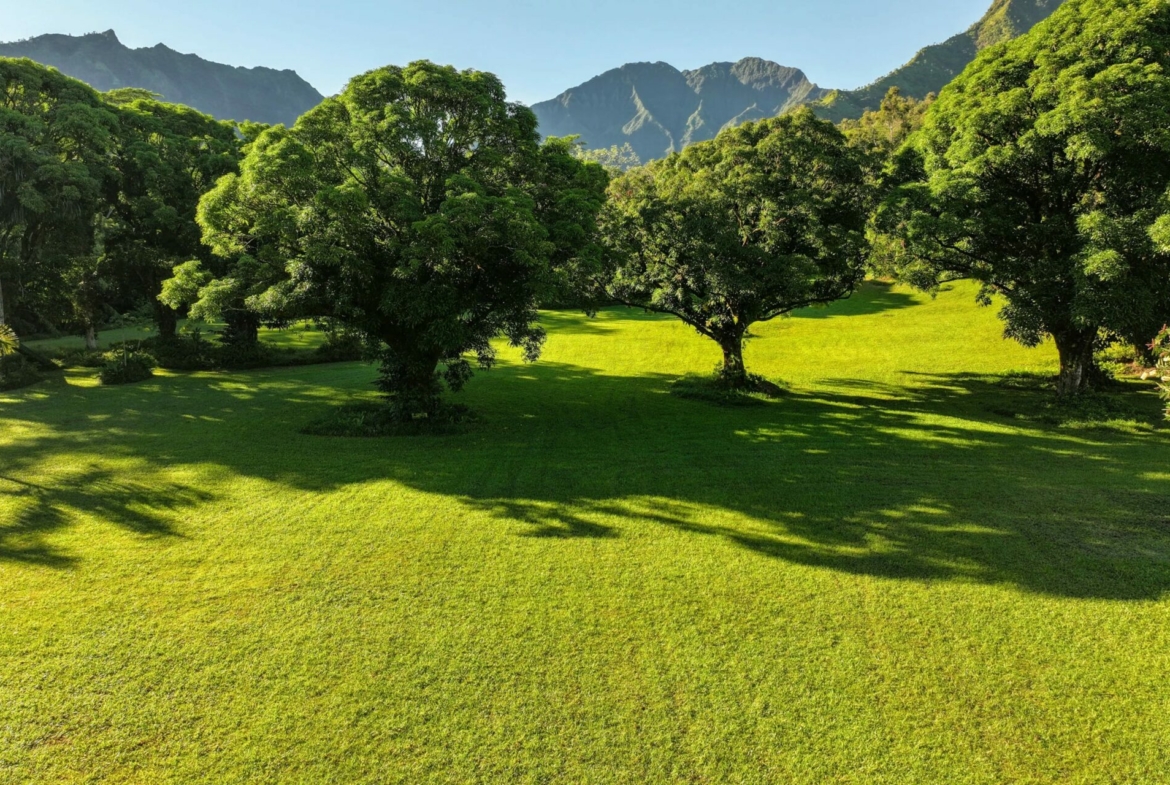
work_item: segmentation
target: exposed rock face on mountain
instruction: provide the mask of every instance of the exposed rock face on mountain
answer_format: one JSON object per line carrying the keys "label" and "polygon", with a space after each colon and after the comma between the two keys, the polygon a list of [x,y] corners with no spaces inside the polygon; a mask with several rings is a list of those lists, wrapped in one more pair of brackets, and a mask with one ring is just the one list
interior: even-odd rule
{"label": "exposed rock face on mountain", "polygon": [[712,138],[725,126],[778,115],[798,105],[822,99],[829,93],[810,82],[801,71],[754,57],[734,63],[715,63],[696,70],[681,71],[665,63],[631,63],[605,73],[550,100],[532,106],[540,122],[541,133],[547,136],[579,135],[588,148],[600,148],[629,143],[643,161],[658,158],[692,143]]}
{"label": "exposed rock face on mountain", "polygon": [[919,98],[939,91],[972,62],[982,49],[1023,34],[1053,13],[1065,0],[996,0],[982,19],[965,32],[920,51],[909,63],[866,87],[847,91],[827,91],[811,83],[801,71],[752,57],[736,63],[718,63],[693,71],[680,71],[665,63],[634,63],[609,71],[548,101],[533,105],[544,136],[579,135],[589,149],[629,143],[643,161],[659,158],[686,145],[713,137],[721,128],[749,120],[774,116],[804,104],[813,104],[818,114],[834,121],[860,117],[866,110],[877,109],[890,87],[899,86],[905,94]]}
{"label": "exposed rock face on mountain", "polygon": [[906,65],[865,87],[857,90],[834,92],[818,104],[817,113],[835,121],[847,118],[859,118],[865,111],[877,109],[890,87],[898,86],[904,94],[920,99],[931,93],[937,93],[967,67],[983,49],[1025,34],[1055,11],[1065,0],[995,0],[988,12],[970,29],[943,42],[923,49]]}
{"label": "exposed rock face on mountain", "polygon": [[102,91],[125,87],[145,88],[161,95],[164,100],[189,106],[219,118],[290,124],[306,111],[322,101],[322,95],[293,71],[264,68],[242,68],[211,62],[191,54],[181,54],[161,44],[148,48],[132,49],[123,45],[112,30],[82,36],[46,35],[19,42],[0,44],[0,56],[23,57],[51,66]]}

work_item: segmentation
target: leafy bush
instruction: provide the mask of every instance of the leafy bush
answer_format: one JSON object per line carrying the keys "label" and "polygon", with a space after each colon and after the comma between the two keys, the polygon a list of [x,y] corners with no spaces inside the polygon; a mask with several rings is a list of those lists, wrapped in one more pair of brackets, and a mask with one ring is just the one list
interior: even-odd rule
{"label": "leafy bush", "polygon": [[1166,326],[1151,344],[1150,348],[1158,358],[1156,368],[1144,374],[1142,378],[1153,378],[1158,382],[1163,398],[1167,401],[1166,416],[1170,420],[1170,326]]}
{"label": "leafy bush", "polygon": [[16,334],[11,327],[5,324],[0,324],[0,357],[6,356],[15,353],[19,347],[19,340]]}
{"label": "leafy bush", "polygon": [[99,369],[99,379],[103,385],[117,385],[133,383],[146,380],[153,376],[153,369],[156,365],[155,359],[150,355],[139,350],[131,350],[129,346],[123,346],[106,354],[106,363]]}
{"label": "leafy bush", "polygon": [[239,370],[267,367],[274,365],[278,353],[261,342],[228,341],[215,348],[213,354],[216,365],[221,368]]}
{"label": "leafy bush", "polygon": [[36,365],[20,355],[12,354],[5,356],[0,356],[0,391],[12,390],[29,386],[42,380],[43,378]]}
{"label": "leafy bush", "polygon": [[349,362],[362,360],[365,355],[365,345],[360,336],[352,333],[338,332],[329,335],[326,342],[317,348],[313,354],[313,361],[320,363]]}
{"label": "leafy bush", "polygon": [[215,347],[211,342],[203,338],[199,329],[188,335],[178,335],[166,338],[158,337],[145,342],[160,367],[168,370],[189,371],[210,370],[216,366]]}
{"label": "leafy bush", "polygon": [[107,361],[105,353],[99,350],[90,350],[81,348],[59,350],[51,355],[64,366],[68,367],[101,368]]}

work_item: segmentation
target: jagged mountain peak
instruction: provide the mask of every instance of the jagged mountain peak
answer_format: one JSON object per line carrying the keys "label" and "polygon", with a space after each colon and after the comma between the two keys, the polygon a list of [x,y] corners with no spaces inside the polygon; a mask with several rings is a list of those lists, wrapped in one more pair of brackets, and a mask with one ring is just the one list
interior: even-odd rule
{"label": "jagged mountain peak", "polygon": [[587,147],[606,147],[628,143],[643,160],[656,159],[691,143],[711,138],[727,125],[777,114],[793,105],[828,94],[810,82],[801,71],[762,58],[751,57],[735,62],[717,62],[692,70],[681,70],[665,62],[632,62],[604,73],[550,100],[533,106],[546,136],[579,135]]}
{"label": "jagged mountain peak", "polygon": [[909,95],[920,98],[942,89],[985,48],[1022,34],[1053,13],[1065,0],[993,0],[989,9],[974,26],[942,43],[924,48],[905,66],[858,90],[827,91],[812,83],[801,70],[758,57],[748,57],[735,62],[718,62],[683,72],[666,63],[630,63],[606,72],[552,99],[533,106],[546,136],[578,135],[589,148],[629,143],[643,160],[658,158],[685,145],[710,138],[729,125],[774,116],[806,103],[814,105],[820,115],[835,120],[860,117],[865,110],[877,108],[890,87],[897,86]]}
{"label": "jagged mountain peak", "polygon": [[129,48],[122,43],[113,29],[76,36],[50,34],[12,43],[0,43],[0,56],[25,57],[53,67],[102,91],[125,87],[144,88],[162,96],[164,100],[187,105],[222,119],[251,120],[262,122],[292,124],[299,116],[322,101],[322,95],[293,71],[259,67],[240,67],[212,62],[193,54],[180,53],[161,43],[146,48]]}

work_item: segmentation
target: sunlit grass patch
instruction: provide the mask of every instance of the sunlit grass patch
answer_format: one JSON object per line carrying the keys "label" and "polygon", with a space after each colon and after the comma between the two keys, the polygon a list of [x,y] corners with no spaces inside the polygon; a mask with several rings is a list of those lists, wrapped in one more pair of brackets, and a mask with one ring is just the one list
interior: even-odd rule
{"label": "sunlit grass patch", "polygon": [[842,306],[765,325],[746,349],[748,370],[789,384],[784,396],[749,407],[719,407],[670,395],[678,379],[711,371],[719,348],[671,320],[614,308],[592,320],[569,312],[549,313],[545,358],[528,366],[510,351],[448,402],[469,407],[480,418],[464,431],[436,437],[361,439],[306,436],[301,429],[334,413],[380,406],[373,367],[357,363],[233,372],[164,373],[134,386],[98,387],[92,369],[72,369],[41,385],[0,396],[0,782],[32,782],[792,782],[1158,782],[1170,767],[1170,520],[1166,519],[1168,436],[1154,391],[1135,384],[1110,396],[1139,427],[1114,425],[1114,411],[1088,428],[1044,419],[1056,352],[1004,342],[993,311],[972,306],[972,289],[959,284],[934,301],[900,289],[870,287]]}

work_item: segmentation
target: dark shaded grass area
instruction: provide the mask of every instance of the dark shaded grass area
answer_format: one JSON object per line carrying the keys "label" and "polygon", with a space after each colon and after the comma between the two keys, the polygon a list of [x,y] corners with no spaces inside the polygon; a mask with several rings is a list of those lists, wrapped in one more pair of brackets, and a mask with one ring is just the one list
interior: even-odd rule
{"label": "dark shaded grass area", "polygon": [[[71,475],[67,486],[55,487],[23,478],[50,454],[76,451],[128,457],[149,466],[215,465],[240,476],[257,477],[303,491],[325,491],[385,477],[527,525],[525,537],[619,537],[620,529],[595,522],[598,516],[633,516],[703,536],[722,537],[765,558],[883,577],[920,580],[958,579],[1010,584],[1035,592],[1074,597],[1157,599],[1170,587],[1170,522],[1166,517],[1165,432],[1154,429],[1132,432],[1106,427],[1070,430],[1009,417],[1036,408],[1047,392],[1002,385],[992,378],[961,376],[919,377],[907,388],[868,382],[828,381],[816,389],[793,389],[780,401],[729,411],[667,395],[671,378],[604,376],[577,366],[548,364],[505,367],[479,379],[470,401],[483,418],[469,434],[366,442],[299,435],[297,429],[315,416],[334,391],[320,387],[327,373],[268,372],[248,377],[167,378],[118,392],[57,386],[43,402],[25,404],[19,412],[50,430],[6,448],[0,493],[21,498],[20,512],[0,528],[0,558],[67,568],[73,557],[54,549],[49,533],[68,524],[70,509],[95,514],[130,530],[153,536],[172,536],[172,513],[215,500],[204,490],[116,477],[96,466]],[[707,523],[711,507],[750,517],[771,530],[746,532]],[[1146,422],[1157,423],[1158,401],[1151,395],[1133,393]],[[355,365],[346,374],[355,382],[370,372]]]}

